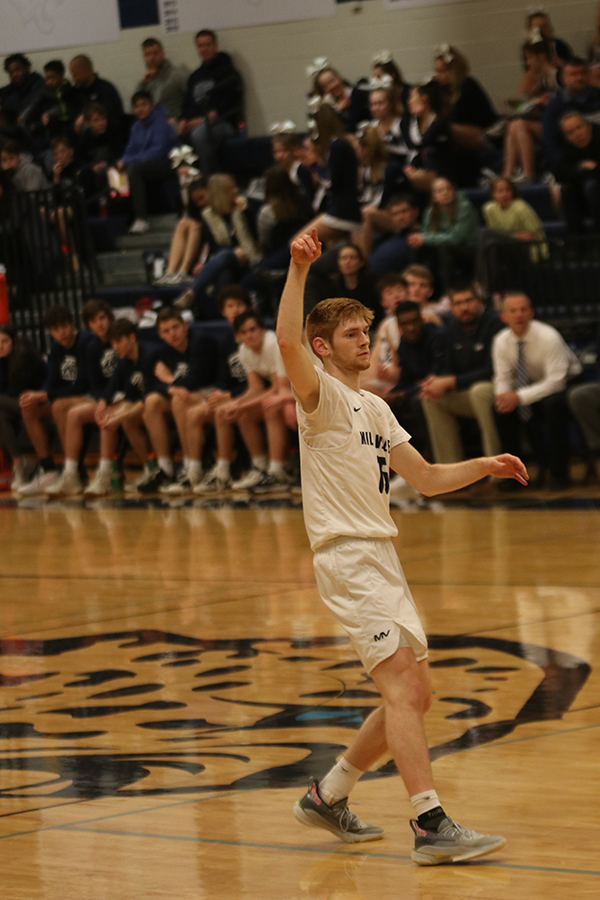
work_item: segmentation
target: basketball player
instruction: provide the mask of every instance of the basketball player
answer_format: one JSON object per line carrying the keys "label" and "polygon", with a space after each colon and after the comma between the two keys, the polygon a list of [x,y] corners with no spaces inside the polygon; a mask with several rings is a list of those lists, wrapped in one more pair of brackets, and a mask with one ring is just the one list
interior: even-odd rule
{"label": "basketball player", "polygon": [[455,823],[442,808],[434,787],[423,717],[431,702],[426,637],[390,538],[398,534],[389,512],[389,469],[394,469],[421,493],[429,496],[461,488],[489,475],[514,479],[525,485],[529,476],[522,461],[508,454],[447,465],[430,465],[415,449],[383,400],[359,388],[360,373],[369,368],[369,328],[373,314],[356,300],[324,299],[309,314],[306,325],[308,342],[323,363],[323,371],[316,367],[302,342],[304,285],[310,265],[320,256],[320,246],[315,229],[292,243],[289,273],[278,313],[277,336],[285,367],[297,398],[304,515],[314,557],[315,574],[321,597],[347,632],[384,702],[365,720],[350,748],[320,783],[315,779],[293,810],[302,823],[326,828],[347,843],[381,839],[384,829],[361,822],[348,808],[348,797],[358,778],[389,750],[407,789],[417,817],[410,823],[416,839],[412,859],[422,865],[456,862],[488,854],[506,844],[504,837],[483,835]]}

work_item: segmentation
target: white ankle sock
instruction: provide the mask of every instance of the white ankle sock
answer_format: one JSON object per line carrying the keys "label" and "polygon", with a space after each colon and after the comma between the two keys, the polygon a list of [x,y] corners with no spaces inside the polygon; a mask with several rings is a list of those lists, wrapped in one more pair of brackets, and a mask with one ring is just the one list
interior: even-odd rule
{"label": "white ankle sock", "polygon": [[170,457],[159,457],[157,461],[159,468],[169,476],[173,477],[173,463]]}
{"label": "white ankle sock", "polygon": [[65,459],[64,466],[64,474],[69,475],[76,475],[78,472],[78,463],[76,459]]}
{"label": "white ankle sock", "polygon": [[285,472],[284,463],[281,461],[270,460],[269,463],[268,470],[269,474],[277,476],[284,476]]}
{"label": "white ankle sock", "polygon": [[259,456],[256,456],[251,458],[252,467],[259,469],[266,472],[268,464],[267,458],[264,454]]}
{"label": "white ankle sock", "polygon": [[348,797],[363,772],[350,764],[342,757],[319,784],[319,792],[321,796],[329,806],[344,798]]}
{"label": "white ankle sock", "polygon": [[198,479],[200,478],[202,471],[202,466],[200,460],[189,459],[188,461],[186,470],[188,477]]}
{"label": "white ankle sock", "polygon": [[425,791],[412,796],[410,799],[415,811],[417,817],[437,807],[441,806],[438,796],[435,790],[431,790]]}
{"label": "white ankle sock", "polygon": [[102,474],[111,472],[111,463],[112,463],[111,459],[101,458],[99,462],[98,473]]}
{"label": "white ankle sock", "polygon": [[215,472],[217,477],[225,481],[227,481],[230,477],[230,461],[227,459],[217,459]]}

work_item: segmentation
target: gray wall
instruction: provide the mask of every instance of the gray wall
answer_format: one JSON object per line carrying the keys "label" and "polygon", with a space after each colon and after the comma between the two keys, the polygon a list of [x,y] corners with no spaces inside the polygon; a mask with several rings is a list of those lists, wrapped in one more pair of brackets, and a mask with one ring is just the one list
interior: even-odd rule
{"label": "gray wall", "polygon": [[[470,60],[473,73],[487,89],[500,111],[506,98],[514,95],[519,78],[519,47],[524,38],[524,20],[529,4],[516,0],[473,0],[387,11],[382,0],[338,6],[335,17],[283,24],[226,29],[220,33],[221,49],[231,53],[244,76],[247,87],[247,118],[251,134],[265,133],[272,122],[290,117],[302,128],[305,122],[306,65],[316,56],[325,55],[350,81],[369,74],[373,52],[384,48],[391,50],[407,81],[424,79],[432,70],[432,54],[437,44],[444,42],[456,45]],[[140,50],[140,42],[151,33],[161,38],[159,28],[125,30],[118,42],[29,54],[38,70],[48,59],[58,56],[67,61],[76,53],[83,52],[91,56],[100,75],[113,81],[121,91],[126,104],[143,69]],[[559,36],[568,41],[577,53],[585,55],[593,34],[597,3],[590,0],[545,3]],[[192,71],[198,64],[191,34],[176,34],[162,38],[171,60],[186,64]]]}

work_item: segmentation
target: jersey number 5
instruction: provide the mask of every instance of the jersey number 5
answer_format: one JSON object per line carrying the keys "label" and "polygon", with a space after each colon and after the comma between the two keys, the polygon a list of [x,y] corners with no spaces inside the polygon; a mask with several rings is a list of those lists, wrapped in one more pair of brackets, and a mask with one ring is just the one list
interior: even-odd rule
{"label": "jersey number 5", "polygon": [[378,456],[377,458],[380,470],[379,492],[389,494],[389,474],[386,468],[386,458]]}

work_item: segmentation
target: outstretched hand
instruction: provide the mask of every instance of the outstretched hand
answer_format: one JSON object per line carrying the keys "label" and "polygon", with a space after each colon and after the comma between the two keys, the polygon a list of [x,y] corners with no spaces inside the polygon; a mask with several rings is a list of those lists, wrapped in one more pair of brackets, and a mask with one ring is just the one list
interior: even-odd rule
{"label": "outstretched hand", "polygon": [[304,266],[308,266],[317,260],[321,254],[321,243],[318,238],[317,228],[313,228],[310,234],[306,233],[296,240],[292,242],[290,249],[292,261],[297,265]]}
{"label": "outstretched hand", "polygon": [[498,456],[489,458],[489,463],[490,469],[489,474],[498,478],[510,478],[514,479],[522,485],[526,486],[529,479],[529,475],[525,466],[520,459],[510,454],[503,454]]}

